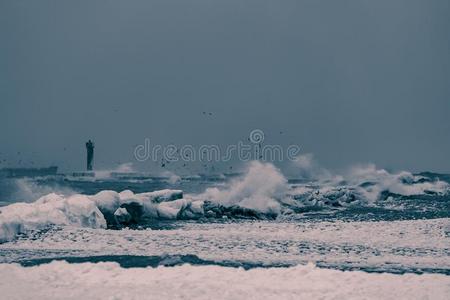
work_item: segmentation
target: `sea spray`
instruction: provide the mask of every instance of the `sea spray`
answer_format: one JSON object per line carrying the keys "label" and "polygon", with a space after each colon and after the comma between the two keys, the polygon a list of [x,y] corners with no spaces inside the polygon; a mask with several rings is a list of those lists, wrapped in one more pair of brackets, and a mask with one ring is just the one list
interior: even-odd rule
{"label": "sea spray", "polygon": [[280,170],[270,163],[262,163],[258,161],[254,161],[249,164],[247,171],[244,176],[233,180],[223,189],[215,188],[208,188],[199,198],[207,200],[225,206],[231,206],[235,205],[246,208],[255,210],[262,213],[268,213],[279,214],[281,207],[279,201],[285,196],[288,189],[287,180],[283,175]]}

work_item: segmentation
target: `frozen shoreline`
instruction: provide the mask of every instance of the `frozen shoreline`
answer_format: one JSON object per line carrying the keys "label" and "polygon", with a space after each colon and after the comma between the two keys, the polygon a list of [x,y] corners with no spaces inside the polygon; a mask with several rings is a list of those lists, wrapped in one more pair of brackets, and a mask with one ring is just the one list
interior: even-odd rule
{"label": "frozen shoreline", "polygon": [[448,247],[449,240],[450,218],[442,219],[398,221],[360,222],[295,222],[251,221],[219,224],[207,223],[185,223],[173,229],[143,230],[113,230],[67,227],[67,226],[28,236],[0,245],[0,262],[9,263],[44,258],[80,257],[118,255],[156,256],[167,255],[195,255],[202,259],[216,261],[239,261],[257,264],[278,265],[294,265],[315,262],[322,266],[327,266],[340,269],[357,268],[394,272],[414,272],[419,269],[428,270],[450,270],[449,252]]}
{"label": "frozen shoreline", "polygon": [[287,268],[272,268],[247,270],[215,266],[196,266],[186,265],[175,267],[141,268],[124,269],[115,263],[94,263],[71,264],[59,261],[48,264],[27,268],[14,264],[0,264],[0,289],[5,299],[21,299],[33,297],[39,299],[184,299],[345,299],[448,299],[450,295],[450,276],[435,274],[426,274],[422,275],[410,274],[401,275],[368,273],[357,271],[347,272],[318,268],[311,264]]}

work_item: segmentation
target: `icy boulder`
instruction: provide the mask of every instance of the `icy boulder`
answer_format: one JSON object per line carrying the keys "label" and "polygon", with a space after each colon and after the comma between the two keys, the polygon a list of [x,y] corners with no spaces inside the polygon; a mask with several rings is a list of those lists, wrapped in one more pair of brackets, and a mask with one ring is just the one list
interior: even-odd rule
{"label": "icy boulder", "polygon": [[203,208],[205,217],[210,218],[224,218],[224,217],[228,218],[249,219],[275,219],[279,213],[276,212],[271,213],[269,212],[264,213],[253,209],[244,207],[237,205],[225,206],[214,202],[208,201],[203,202]]}
{"label": "icy boulder", "polygon": [[114,214],[115,219],[118,224],[127,224],[131,222],[132,218],[132,217],[128,212],[126,208],[121,207],[116,210]]}
{"label": "icy boulder", "polygon": [[140,200],[146,202],[159,203],[169,201],[171,201],[184,198],[183,197],[183,192],[180,190],[174,190],[166,189],[162,190],[145,193],[135,194],[135,197]]}
{"label": "icy boulder", "polygon": [[118,192],[107,190],[105,190],[100,192],[95,195],[89,197],[97,206],[103,214],[105,219],[108,224],[115,223],[115,218],[114,214],[116,210],[120,207],[121,203],[121,198]]}
{"label": "icy boulder", "polygon": [[161,203],[157,206],[158,217],[162,219],[196,219],[200,218],[204,216],[203,201],[193,201],[189,199],[180,199]]}
{"label": "icy boulder", "polygon": [[37,230],[42,229],[50,225],[68,225],[81,227],[100,228],[106,228],[106,222],[103,215],[94,202],[86,196],[80,195],[76,195],[66,198],[56,194],[49,194],[39,199],[33,203],[16,203],[0,208],[0,243],[14,239],[18,234],[33,230]]}
{"label": "icy boulder", "polygon": [[164,219],[168,220],[183,219],[198,219],[204,215],[203,205],[203,201],[188,199],[183,198],[183,192],[180,190],[172,190],[167,189],[163,190],[136,194],[130,191],[124,191],[118,194],[120,199],[120,203],[114,214],[116,223],[113,225],[124,225],[144,223],[149,220],[154,219]]}
{"label": "icy boulder", "polygon": [[164,202],[162,203],[157,206],[157,210],[158,214],[159,217],[165,219],[176,219],[179,213],[187,208],[190,203],[185,199],[179,199],[174,201]]}
{"label": "icy boulder", "polygon": [[[180,190],[172,190],[166,189],[164,190],[135,194],[133,195],[129,194],[121,199],[121,207],[125,207],[132,217],[132,222],[139,223],[145,219],[172,219],[175,212],[173,211],[169,213],[169,209],[164,210],[164,203],[179,202],[183,202],[183,192]],[[175,204],[169,204],[168,207],[173,207]],[[163,207],[160,213],[159,205]]]}
{"label": "icy boulder", "polygon": [[94,201],[99,209],[104,212],[112,212],[112,213],[120,206],[121,202],[121,198],[120,194],[114,191],[109,190],[105,190],[100,192],[95,195],[88,197],[93,201]]}
{"label": "icy boulder", "polygon": [[[183,199],[183,192],[180,190],[172,190],[166,189],[164,190],[136,194],[129,190],[118,193],[114,191],[102,191],[88,198],[95,202],[104,215],[108,225],[113,226],[136,224],[142,223],[149,219],[160,219],[158,218],[169,219],[175,218],[178,212],[177,208],[170,209],[176,204],[169,204],[167,205],[163,204]],[[160,209],[158,207],[162,205]],[[182,206],[180,209],[184,209]]]}

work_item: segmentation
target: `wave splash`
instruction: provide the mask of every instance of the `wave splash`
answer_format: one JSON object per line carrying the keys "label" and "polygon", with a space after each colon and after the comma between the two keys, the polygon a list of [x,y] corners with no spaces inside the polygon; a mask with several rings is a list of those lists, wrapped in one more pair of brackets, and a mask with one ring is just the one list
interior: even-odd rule
{"label": "wave splash", "polygon": [[448,182],[441,180],[437,177],[420,175],[415,175],[406,171],[391,173],[383,169],[379,169],[373,164],[359,165],[351,167],[342,174],[334,174],[330,171],[319,166],[314,160],[312,154],[307,154],[298,157],[295,163],[300,177],[304,179],[303,184],[294,185],[289,193],[295,201],[290,204],[304,206],[327,206],[342,207],[354,205],[374,205],[377,201],[384,200],[390,196],[403,196],[434,195],[443,196],[450,194],[450,186]]}
{"label": "wave splash", "polygon": [[196,197],[200,199],[206,199],[215,204],[227,207],[238,207],[250,209],[264,214],[275,215],[281,213],[281,203],[288,190],[288,182],[281,172],[275,166],[271,164],[254,161],[250,163],[244,176],[231,181],[226,188],[222,189],[216,188],[209,188],[202,194]]}

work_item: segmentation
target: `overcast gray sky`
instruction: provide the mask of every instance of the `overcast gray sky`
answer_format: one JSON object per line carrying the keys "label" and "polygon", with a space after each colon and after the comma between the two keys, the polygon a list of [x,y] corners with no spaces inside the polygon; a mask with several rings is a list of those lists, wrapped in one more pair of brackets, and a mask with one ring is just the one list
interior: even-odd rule
{"label": "overcast gray sky", "polygon": [[[312,152],[325,167],[338,168],[360,162],[373,162],[380,166],[395,169],[450,171],[450,0],[357,0],[351,1],[287,0],[279,1],[251,0],[65,1],[1,0],[0,5],[0,159],[3,166],[30,165],[31,160],[37,165],[57,164],[64,170],[81,170],[85,164],[84,142],[91,137],[96,143],[96,167],[111,168],[120,162],[133,161],[133,148],[147,137],[157,144],[227,144],[245,140],[251,130],[257,128],[265,131],[267,143],[286,145],[293,143],[300,145],[303,152]],[[203,115],[202,111],[213,112],[213,116]]]}

